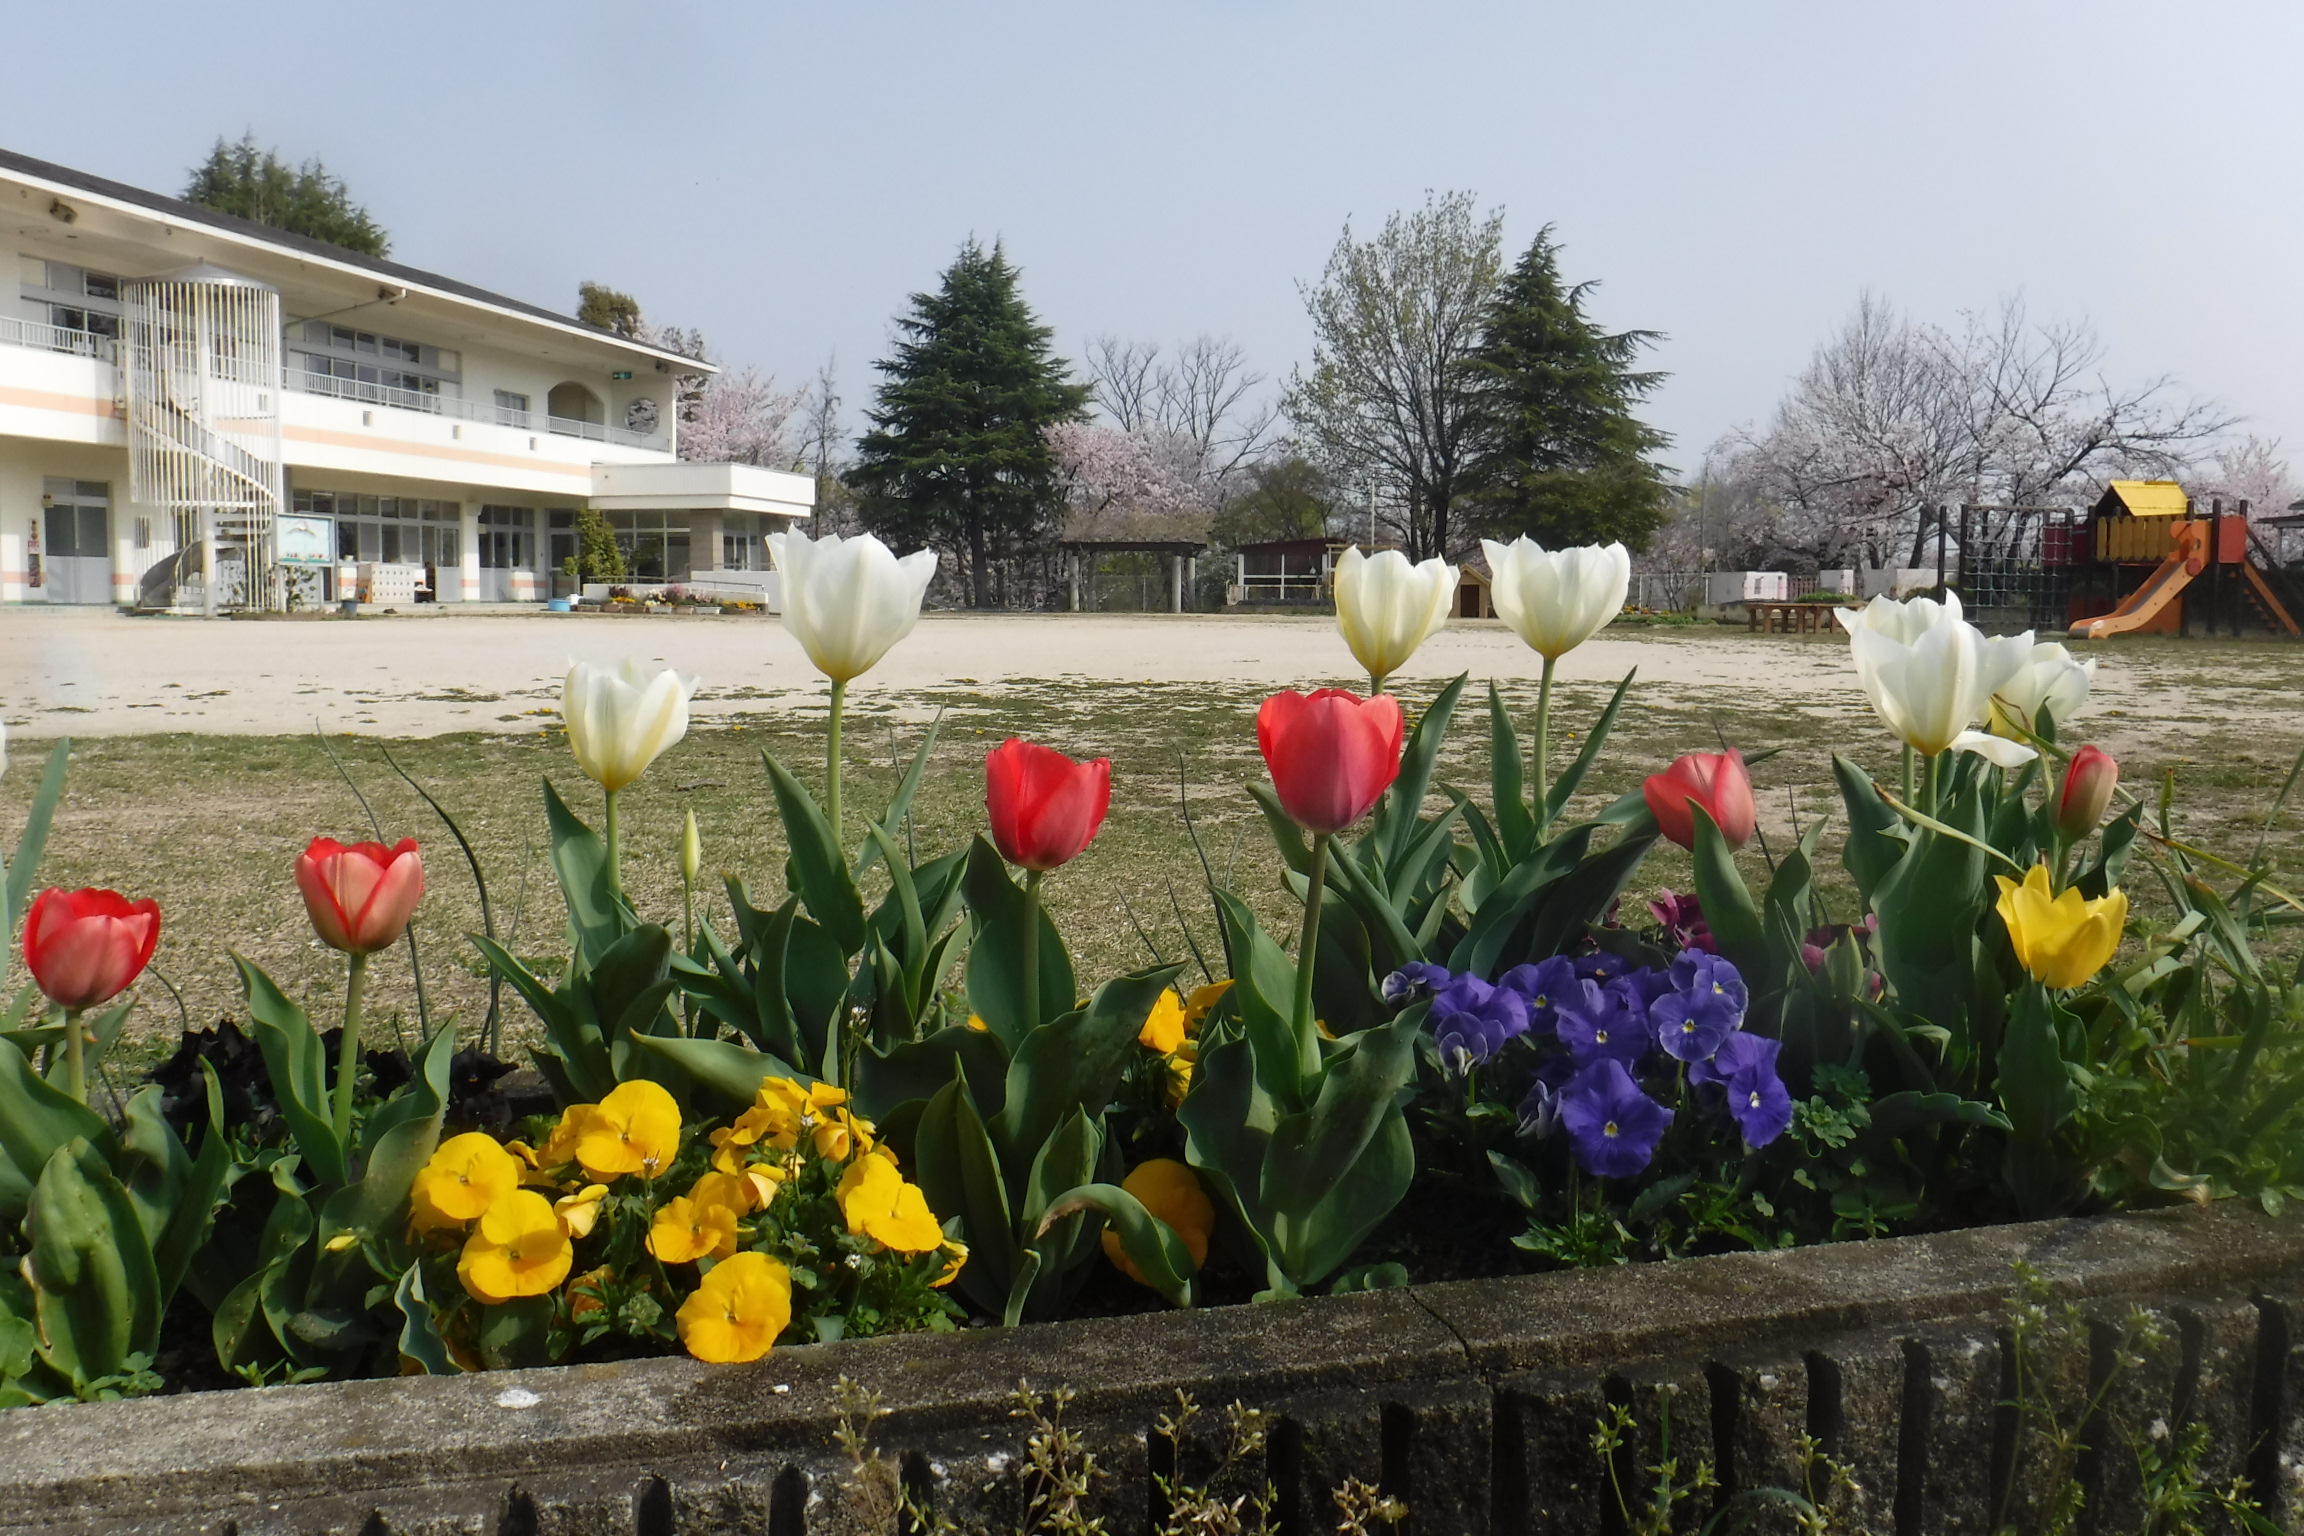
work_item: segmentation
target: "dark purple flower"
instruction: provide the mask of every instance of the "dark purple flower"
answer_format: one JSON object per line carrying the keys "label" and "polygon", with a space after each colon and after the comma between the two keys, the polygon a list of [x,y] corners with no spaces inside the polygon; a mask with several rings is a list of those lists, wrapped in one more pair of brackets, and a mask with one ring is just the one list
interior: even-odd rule
{"label": "dark purple flower", "polygon": [[1380,994],[1386,1005],[1398,1007],[1426,995],[1448,984],[1451,974],[1445,966],[1433,963],[1411,961],[1385,978],[1381,985]]}
{"label": "dark purple flower", "polygon": [[1697,1085],[1724,1084],[1738,1071],[1756,1062],[1772,1071],[1782,1044],[1778,1041],[1739,1030],[1727,1035],[1708,1059],[1694,1061],[1689,1064],[1689,1080]]}
{"label": "dark purple flower", "polygon": [[1707,1061],[1736,1028],[1738,1017],[1718,999],[1701,993],[1675,991],[1658,998],[1651,1006],[1648,1016],[1658,1045],[1677,1060],[1693,1063]]}
{"label": "dark purple flower", "polygon": [[1581,979],[1557,1004],[1556,1033],[1580,1065],[1604,1057],[1628,1064],[1637,1062],[1654,1043],[1647,1014],[1635,1006],[1624,990]]}
{"label": "dark purple flower", "polygon": [[1634,1011],[1645,1013],[1656,999],[1673,990],[1671,973],[1641,966],[1609,981],[1605,985],[1621,993]]}
{"label": "dark purple flower", "polygon": [[1603,1057],[1584,1066],[1559,1094],[1558,1119],[1569,1135],[1574,1154],[1586,1171],[1600,1177],[1625,1177],[1642,1172],[1650,1163],[1657,1143],[1675,1115],[1642,1092],[1620,1061]]}
{"label": "dark purple flower", "polygon": [[1660,891],[1657,899],[1649,903],[1649,909],[1662,929],[1662,938],[1667,946],[1676,949],[1694,948],[1709,953],[1717,953],[1717,947],[1695,894],[1676,894],[1668,889]]}
{"label": "dark purple flower", "polygon": [[1433,997],[1428,1020],[1443,1058],[1455,1072],[1465,1072],[1473,1065],[1489,1060],[1508,1040],[1529,1030],[1528,1003],[1519,992],[1490,984],[1472,974],[1452,977]]}
{"label": "dark purple flower", "polygon": [[1574,973],[1580,978],[1603,982],[1621,976],[1633,968],[1630,961],[1608,952],[1598,952],[1576,958],[1573,962]]}
{"label": "dark purple flower", "polygon": [[1500,978],[1499,985],[1517,992],[1528,1000],[1531,1026],[1538,1029],[1554,1028],[1558,1001],[1575,989],[1577,979],[1573,961],[1565,957],[1556,956],[1541,962],[1513,967]]}

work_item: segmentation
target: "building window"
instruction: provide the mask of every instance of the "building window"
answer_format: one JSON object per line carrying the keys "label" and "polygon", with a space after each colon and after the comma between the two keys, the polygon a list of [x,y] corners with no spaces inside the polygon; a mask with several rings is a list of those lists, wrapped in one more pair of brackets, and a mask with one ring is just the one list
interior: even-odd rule
{"label": "building window", "polygon": [[565,570],[567,562],[578,555],[578,538],[575,530],[577,515],[575,509],[548,509],[547,514],[547,568],[556,571]]}
{"label": "building window", "polygon": [[119,277],[61,263],[26,259],[19,293],[23,298],[46,306],[47,323],[60,329],[117,338],[120,324]]}
{"label": "building window", "polygon": [[529,417],[530,403],[529,396],[523,393],[497,389],[494,396],[498,424],[520,427],[530,426]]}
{"label": "building window", "polygon": [[374,496],[299,490],[293,499],[296,512],[335,518],[339,559],[357,561],[424,565],[451,569],[461,564],[461,504],[425,499]]}
{"label": "building window", "polygon": [[459,352],[312,320],[290,330],[289,343],[293,365],[301,368],[314,392],[421,410],[437,410],[432,401],[443,394],[453,395],[461,379]]}
{"label": "building window", "polygon": [[641,511],[605,513],[633,579],[646,582],[684,582],[692,575],[691,564],[689,514],[685,511]]}
{"label": "building window", "polygon": [[483,505],[479,515],[480,566],[485,569],[533,569],[536,564],[536,515],[533,508]]}

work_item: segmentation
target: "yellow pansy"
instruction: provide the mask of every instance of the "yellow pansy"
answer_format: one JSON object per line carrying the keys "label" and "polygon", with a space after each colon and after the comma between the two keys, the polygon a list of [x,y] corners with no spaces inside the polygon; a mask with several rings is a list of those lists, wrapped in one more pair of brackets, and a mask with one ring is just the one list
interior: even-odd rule
{"label": "yellow pansy", "polygon": [[565,1110],[544,1145],[532,1154],[534,1163],[540,1169],[563,1168],[576,1161],[578,1144],[596,1105],[578,1104]]}
{"label": "yellow pansy", "polygon": [[726,1257],[734,1252],[737,1234],[737,1212],[721,1204],[702,1204],[687,1197],[675,1197],[658,1210],[646,1241],[647,1250],[660,1261],[673,1264],[690,1263],[707,1256]]}
{"label": "yellow pansy", "polygon": [[1185,1040],[1187,1032],[1187,1014],[1185,1002],[1172,987],[1160,994],[1139,1032],[1139,1043],[1163,1056],[1174,1052]]}
{"label": "yellow pansy", "polygon": [[936,1279],[931,1282],[931,1288],[942,1288],[950,1285],[962,1271],[969,1257],[969,1250],[966,1244],[948,1236],[941,1247],[947,1261]]}
{"label": "yellow pansy", "polygon": [[980,1032],[989,1032],[989,1025],[978,1015],[971,1013],[966,1020],[966,1027],[972,1030]]}
{"label": "yellow pansy", "polygon": [[2123,933],[2129,904],[2124,892],[2114,888],[2103,898],[2088,901],[2073,887],[2053,896],[2046,867],[2035,864],[2020,885],[2004,876],[1994,876],[2001,893],[1995,906],[2006,927],[2017,958],[2030,974],[2049,987],[2069,989],[2081,986],[2102,970],[2116,952]]}
{"label": "yellow pansy", "polygon": [[892,1159],[880,1154],[860,1156],[843,1175],[836,1193],[851,1233],[868,1236],[885,1247],[901,1253],[924,1253],[941,1247],[945,1240],[937,1219],[929,1209],[921,1189],[903,1179]]}
{"label": "yellow pansy", "polygon": [[716,1264],[678,1311],[675,1319],[680,1340],[694,1358],[711,1363],[741,1363],[759,1359],[767,1353],[791,1319],[791,1276],[785,1265],[757,1252],[744,1252]]}
{"label": "yellow pansy", "polygon": [[1185,1008],[1188,1031],[1195,1035],[1209,1013],[1233,985],[1233,981],[1229,978],[1195,989],[1186,1000]]}
{"label": "yellow pansy", "polygon": [[421,1231],[462,1225],[478,1218],[519,1186],[522,1170],[519,1161],[485,1133],[473,1132],[455,1136],[440,1145],[413,1181],[410,1192],[413,1223]]}
{"label": "yellow pansy", "polygon": [[1189,1092],[1196,1063],[1198,1041],[1188,1038],[1169,1057],[1166,1064],[1168,1077],[1167,1096],[1171,1106],[1179,1105]]}
{"label": "yellow pansy", "polygon": [[651,1179],[661,1173],[677,1153],[681,1126],[679,1107],[664,1087],[644,1079],[621,1084],[601,1101],[585,1119],[576,1139],[575,1159],[592,1179],[603,1181],[635,1173]]}
{"label": "yellow pansy", "polygon": [[[1174,1159],[1154,1158],[1138,1164],[1122,1182],[1122,1188],[1137,1199],[1151,1215],[1168,1225],[1183,1242],[1196,1267],[1205,1261],[1215,1219],[1214,1208],[1192,1168]],[[1144,1276],[1123,1250],[1116,1234],[1107,1228],[1101,1239],[1107,1258],[1138,1284],[1146,1284]]]}
{"label": "yellow pansy", "polygon": [[814,1148],[820,1157],[833,1162],[843,1161],[860,1152],[868,1152],[874,1147],[872,1122],[853,1116],[845,1108],[834,1109],[813,1128],[812,1135]]}
{"label": "yellow pansy", "polygon": [[458,1275],[468,1293],[484,1303],[494,1304],[550,1292],[567,1276],[572,1262],[572,1245],[550,1203],[533,1190],[518,1189],[489,1209],[480,1219],[479,1226],[465,1244],[458,1263]]}
{"label": "yellow pansy", "polygon": [[742,1175],[733,1175],[715,1170],[701,1175],[690,1189],[687,1198],[696,1204],[725,1206],[740,1217],[756,1209],[755,1185]]}
{"label": "yellow pansy", "polygon": [[602,1204],[609,1192],[604,1184],[590,1184],[578,1191],[555,1200],[553,1209],[564,1231],[572,1238],[587,1237],[596,1225]]}

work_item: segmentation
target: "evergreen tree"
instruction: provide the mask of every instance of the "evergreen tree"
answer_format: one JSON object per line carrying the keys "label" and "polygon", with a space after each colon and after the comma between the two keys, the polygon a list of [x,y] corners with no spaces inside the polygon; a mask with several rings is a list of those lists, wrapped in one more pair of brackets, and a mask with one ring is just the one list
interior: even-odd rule
{"label": "evergreen tree", "polygon": [[[578,288],[579,303],[576,318],[583,323],[629,338],[639,337],[642,327],[641,310],[638,301],[628,294],[591,281],[582,281]],[[696,339],[700,347],[700,334]]]}
{"label": "evergreen tree", "polygon": [[965,560],[973,606],[992,606],[991,559],[1053,533],[1062,496],[1045,428],[1084,416],[1090,388],[1074,382],[1019,290],[1019,273],[997,244],[988,251],[971,239],[943,275],[937,292],[912,295],[910,314],[898,318],[894,355],[875,364],[883,375],[849,482],[863,493],[865,525],[899,543],[939,545]]}
{"label": "evergreen tree", "polygon": [[219,138],[208,160],[193,171],[183,198],[215,210],[374,257],[384,257],[389,251],[388,235],[366,210],[353,202],[343,181],[329,174],[317,157],[293,169],[270,150],[259,150],[250,134],[234,145]]}
{"label": "evergreen tree", "polygon": [[1671,439],[1632,414],[1666,375],[1633,368],[1641,351],[1662,338],[1654,331],[1605,332],[1584,313],[1583,303],[1595,283],[1564,287],[1550,227],[1545,228],[1499,285],[1470,365],[1479,404],[1481,450],[1472,468],[1480,525],[1504,540],[1525,533],[1548,547],[1620,541],[1643,549],[1668,515],[1669,488],[1664,469],[1650,458]]}

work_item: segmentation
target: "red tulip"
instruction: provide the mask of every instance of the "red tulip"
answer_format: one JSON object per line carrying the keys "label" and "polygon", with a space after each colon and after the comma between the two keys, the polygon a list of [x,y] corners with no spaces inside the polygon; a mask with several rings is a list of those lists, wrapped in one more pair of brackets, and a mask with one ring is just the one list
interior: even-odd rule
{"label": "red tulip", "polygon": [[1079,763],[1052,749],[1012,737],[986,756],[986,799],[994,843],[1004,858],[1025,869],[1044,872],[1061,866],[1082,852],[1097,834],[1109,806],[1111,761],[1106,757]]}
{"label": "red tulip", "polygon": [[1732,749],[1721,753],[1691,753],[1678,758],[1665,772],[1647,777],[1644,786],[1645,800],[1663,835],[1676,845],[1692,850],[1695,842],[1694,818],[1689,806],[1701,806],[1717,825],[1729,847],[1739,848],[1752,837],[1757,815],[1750,781],[1740,751]]}
{"label": "red tulip", "polygon": [[1307,695],[1289,691],[1269,696],[1258,713],[1258,739],[1282,807],[1294,822],[1317,835],[1338,832],[1366,814],[1398,775],[1405,723],[1398,701],[1386,693],[1367,698],[1345,690],[1324,689]]}
{"label": "red tulip", "polygon": [[71,1011],[94,1007],[115,997],[137,979],[153,956],[160,928],[160,910],[151,899],[132,901],[111,889],[64,890],[50,887],[35,900],[26,919],[23,954],[38,987],[52,1002]]}
{"label": "red tulip", "polygon": [[296,863],[294,874],[316,933],[327,945],[349,954],[368,954],[388,947],[401,937],[423,892],[424,878],[417,841],[406,838],[390,849],[372,841],[347,847],[327,837],[315,838]]}
{"label": "red tulip", "polygon": [[2109,807],[2120,775],[2117,760],[2094,745],[2083,745],[2070,760],[2058,802],[2056,817],[2058,835],[2070,842],[2076,842],[2094,833]]}

